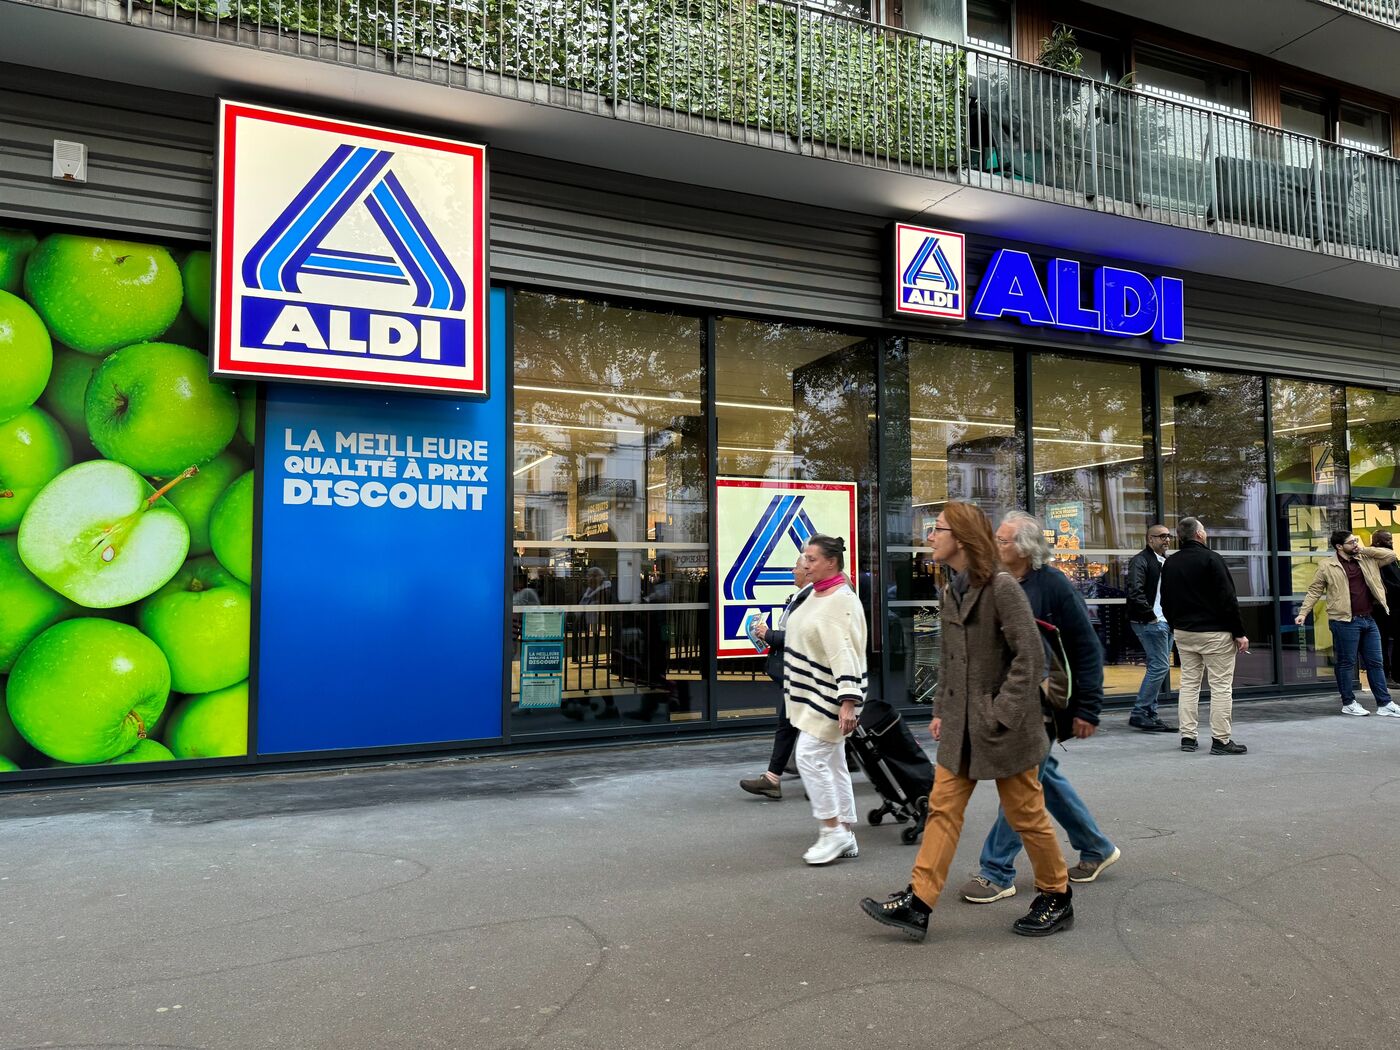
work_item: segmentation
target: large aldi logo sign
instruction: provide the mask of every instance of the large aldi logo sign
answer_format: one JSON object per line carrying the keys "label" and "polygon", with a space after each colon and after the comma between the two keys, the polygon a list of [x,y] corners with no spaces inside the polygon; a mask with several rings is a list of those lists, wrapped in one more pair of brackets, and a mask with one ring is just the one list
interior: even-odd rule
{"label": "large aldi logo sign", "polygon": [[893,231],[894,271],[897,279],[894,313],[964,321],[966,314],[965,238],[962,234],[896,223]]}
{"label": "large aldi logo sign", "polygon": [[213,373],[217,375],[400,388],[471,396],[488,394],[486,319],[486,154],[483,146],[224,101],[220,119],[220,177],[216,248]]}
{"label": "large aldi logo sign", "polygon": [[753,616],[767,614],[768,625],[775,626],[787,598],[794,593],[793,566],[812,535],[823,534],[845,538],[847,549],[847,571],[853,581],[858,580],[856,490],[855,482],[777,481],[740,478],[718,478],[715,508],[718,532],[716,581],[718,586],[717,617],[718,657],[753,657],[757,652],[745,633],[745,623]]}

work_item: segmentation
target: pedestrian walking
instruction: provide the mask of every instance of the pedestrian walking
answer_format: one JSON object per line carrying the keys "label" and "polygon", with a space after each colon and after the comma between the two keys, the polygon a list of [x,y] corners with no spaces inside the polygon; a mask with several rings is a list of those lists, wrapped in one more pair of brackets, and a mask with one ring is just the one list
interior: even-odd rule
{"label": "pedestrian walking", "polygon": [[965,809],[978,781],[994,780],[1008,823],[1021,837],[1031,861],[1038,893],[1027,915],[1013,923],[1015,933],[1041,937],[1072,926],[1073,908],[1066,864],[1049,818],[1037,772],[1050,742],[1041,724],[1039,690],[1044,664],[1042,640],[1023,589],[1011,576],[999,570],[992,530],[984,512],[969,503],[950,502],[936,518],[933,558],[956,574],[940,595],[943,661],[930,730],[938,746],[934,783],[924,837],[907,887],[881,901],[866,897],[860,904],[868,916],[919,941],[925,938],[929,915],[944,886],[962,829]]}
{"label": "pedestrian walking", "polygon": [[1342,702],[1341,714],[1367,717],[1370,713],[1355,697],[1356,668],[1359,656],[1380,716],[1400,718],[1400,710],[1389,693],[1381,652],[1381,640],[1374,616],[1375,610],[1386,611],[1386,595],[1379,568],[1396,562],[1396,552],[1384,548],[1363,546],[1354,534],[1341,530],[1332,532],[1329,542],[1334,555],[1319,564],[1313,581],[1305,595],[1295,625],[1302,626],[1319,601],[1324,601],[1334,644],[1334,671]]}
{"label": "pedestrian walking", "polygon": [[[1380,566],[1380,574],[1386,597],[1386,612],[1384,616],[1377,616],[1377,624],[1381,631],[1382,655],[1388,689],[1400,688],[1395,676],[1396,636],[1400,627],[1400,597],[1400,563],[1388,562]],[[1393,551],[1393,536],[1388,530],[1380,529],[1373,532],[1371,546]]]}
{"label": "pedestrian walking", "polygon": [[793,569],[793,581],[798,590],[788,598],[780,615],[777,627],[770,629],[766,623],[760,623],[754,633],[769,646],[764,670],[778,686],[777,707],[778,726],[775,731],[773,747],[768,768],[759,776],[740,780],[739,785],[745,792],[781,801],[781,777],[791,763],[799,732],[788,718],[786,712],[786,700],[782,689],[786,628],[787,619],[809,596],[811,589],[808,579],[804,555],[800,554]]}
{"label": "pedestrian walking", "polygon": [[1127,571],[1127,614],[1132,629],[1144,651],[1146,667],[1129,720],[1130,726],[1149,733],[1174,732],[1177,728],[1165,722],[1158,715],[1158,702],[1169,680],[1172,634],[1161,605],[1161,571],[1171,539],[1171,532],[1163,524],[1152,524],[1148,529],[1146,546],[1130,560]]}
{"label": "pedestrian walking", "polygon": [[845,541],[841,538],[815,534],[805,545],[804,556],[811,595],[791,612],[785,623],[783,681],[787,717],[799,732],[795,749],[797,767],[820,828],[818,840],[802,855],[807,864],[825,865],[841,857],[858,857],[858,847],[853,830],[857,816],[843,739],[855,729],[867,688],[865,613],[845,573]]}
{"label": "pedestrian walking", "polygon": [[1212,737],[1211,755],[1243,755],[1248,749],[1232,740],[1232,694],[1236,657],[1250,650],[1233,581],[1223,558],[1207,546],[1208,532],[1198,518],[1186,517],[1177,522],[1178,552],[1161,567],[1162,608],[1173,634],[1182,665],[1178,704],[1182,751],[1193,752],[1198,748],[1197,738],[1199,697],[1203,678],[1209,678],[1210,696],[1209,720]]}
{"label": "pedestrian walking", "polygon": [[[1029,513],[1014,511],[1005,516],[995,535],[1001,567],[1020,583],[1035,618],[1058,629],[1069,664],[1071,688],[1066,707],[1058,709],[1042,700],[1042,720],[1051,742],[1038,772],[1047,811],[1067,832],[1071,846],[1079,852],[1079,862],[1068,871],[1070,882],[1091,883],[1121,858],[1121,851],[1103,834],[1080,796],[1064,775],[1054,752],[1054,742],[1090,738],[1097,729],[1103,698],[1103,652],[1082,598],[1062,572],[1047,563],[1050,553],[1041,522]],[[1023,844],[1001,809],[982,847],[979,872],[959,891],[962,899],[970,903],[991,903],[1015,895],[1015,860]]]}

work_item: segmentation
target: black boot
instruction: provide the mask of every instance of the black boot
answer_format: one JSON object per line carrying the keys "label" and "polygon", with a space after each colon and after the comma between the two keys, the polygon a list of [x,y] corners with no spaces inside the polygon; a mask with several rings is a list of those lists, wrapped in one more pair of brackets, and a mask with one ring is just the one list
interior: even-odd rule
{"label": "black boot", "polygon": [[926,936],[928,919],[931,909],[913,893],[912,886],[894,894],[883,902],[867,897],[860,902],[865,913],[878,922],[902,930],[911,940],[922,941]]}
{"label": "black boot", "polygon": [[1040,891],[1035,898],[1027,915],[1013,923],[1013,932],[1025,936],[1046,936],[1073,927],[1074,915],[1072,901],[1072,890],[1067,886],[1063,893]]}

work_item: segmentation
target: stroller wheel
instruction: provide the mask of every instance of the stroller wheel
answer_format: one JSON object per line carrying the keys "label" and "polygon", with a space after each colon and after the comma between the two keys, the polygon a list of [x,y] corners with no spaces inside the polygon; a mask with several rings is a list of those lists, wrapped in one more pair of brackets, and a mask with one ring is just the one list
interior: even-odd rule
{"label": "stroller wheel", "polygon": [[877,826],[882,823],[885,810],[882,808],[877,808],[869,811],[867,818],[869,824],[873,826]]}
{"label": "stroller wheel", "polygon": [[922,832],[922,827],[918,825],[913,825],[903,830],[901,834],[902,841],[907,844],[915,844],[919,839]]}

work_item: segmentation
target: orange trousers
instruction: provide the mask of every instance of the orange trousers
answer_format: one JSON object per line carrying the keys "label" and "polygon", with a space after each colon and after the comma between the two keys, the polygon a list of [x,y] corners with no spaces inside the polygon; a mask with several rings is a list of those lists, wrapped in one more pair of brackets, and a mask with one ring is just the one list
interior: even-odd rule
{"label": "orange trousers", "polygon": [[[937,764],[934,785],[929,798],[929,813],[920,849],[915,861],[911,881],[915,894],[929,906],[934,905],[942,891],[960,838],[965,810],[977,782]],[[1051,821],[1046,810],[1037,768],[1032,767],[1019,774],[995,781],[1002,806],[1009,824],[1021,837],[1034,871],[1038,891],[1064,892],[1068,884],[1067,866]]]}

